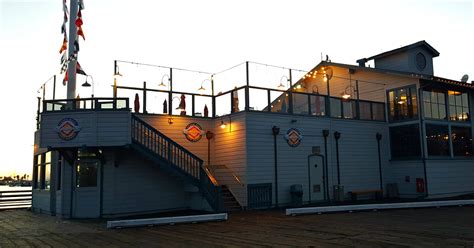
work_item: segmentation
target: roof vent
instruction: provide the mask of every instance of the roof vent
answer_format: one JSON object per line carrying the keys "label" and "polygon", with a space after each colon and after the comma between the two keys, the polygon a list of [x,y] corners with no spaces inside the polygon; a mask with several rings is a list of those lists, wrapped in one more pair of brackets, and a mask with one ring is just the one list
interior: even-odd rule
{"label": "roof vent", "polygon": [[468,82],[469,77],[466,73],[465,76],[464,74],[461,80],[461,82],[466,83]]}

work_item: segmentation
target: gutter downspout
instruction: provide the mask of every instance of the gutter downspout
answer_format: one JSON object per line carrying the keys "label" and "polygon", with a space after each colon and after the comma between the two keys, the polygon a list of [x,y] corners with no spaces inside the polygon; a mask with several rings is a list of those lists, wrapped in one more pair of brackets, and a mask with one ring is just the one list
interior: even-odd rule
{"label": "gutter downspout", "polygon": [[277,164],[278,166],[277,159],[277,140],[276,138],[280,131],[280,128],[275,126],[272,127],[272,132],[274,139],[274,175],[275,193],[275,206],[278,207],[278,171]]}
{"label": "gutter downspout", "polygon": [[382,134],[378,133],[376,135],[378,150],[378,157],[379,173],[380,189],[382,192],[382,197],[383,195],[383,181],[382,172],[381,155],[380,142],[382,138]]}
{"label": "gutter downspout", "polygon": [[327,144],[327,139],[329,135],[329,129],[328,131],[327,129],[322,131],[324,139],[325,155],[325,162],[324,167],[325,165],[325,171],[324,175],[325,179],[325,192],[327,201],[330,201],[329,193],[328,170],[328,164],[327,157],[328,159]]}
{"label": "gutter downspout", "polygon": [[340,170],[339,153],[339,147],[338,140],[340,139],[341,133],[336,131],[335,133],[334,131],[334,137],[336,141],[336,154],[337,172],[337,181],[339,187],[340,185]]}
{"label": "gutter downspout", "polygon": [[424,176],[425,196],[426,197],[428,197],[428,184],[427,173],[426,160],[425,145],[426,137],[424,127],[424,122],[423,103],[422,94],[421,92],[424,87],[421,86],[421,82],[420,81],[420,86],[418,89],[418,99],[419,113],[420,127],[421,143],[422,159]]}

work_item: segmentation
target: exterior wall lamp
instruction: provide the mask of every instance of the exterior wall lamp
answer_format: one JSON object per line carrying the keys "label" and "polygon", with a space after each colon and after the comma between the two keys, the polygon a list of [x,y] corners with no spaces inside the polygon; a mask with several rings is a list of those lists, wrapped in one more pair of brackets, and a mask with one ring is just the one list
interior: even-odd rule
{"label": "exterior wall lamp", "polygon": [[220,126],[221,129],[225,129],[226,127],[226,123],[223,121],[221,121]]}
{"label": "exterior wall lamp", "polygon": [[161,81],[159,85],[157,86],[163,88],[163,87],[166,88],[167,86],[164,82],[166,76],[167,78],[168,84],[169,86],[170,80],[170,76],[168,74],[164,74],[161,79]]}
{"label": "exterior wall lamp", "polygon": [[[92,86],[92,98],[94,98],[94,80],[92,76],[93,75],[86,75],[86,81],[82,84],[82,87],[87,87],[87,88]],[[92,81],[91,82],[90,84],[87,80],[90,77]]]}
{"label": "exterior wall lamp", "polygon": [[203,95],[206,89],[203,87],[204,83],[208,81],[211,82],[211,80],[209,79],[204,79],[201,83],[201,85],[199,89],[198,90],[199,94],[202,95]]}
{"label": "exterior wall lamp", "polygon": [[172,116],[171,116],[169,117],[168,118],[168,124],[170,125],[174,123],[174,120]]}
{"label": "exterior wall lamp", "polygon": [[[284,76],[286,75],[282,76],[280,80],[280,84],[277,86],[279,90],[285,90],[287,89],[290,82],[290,79],[286,76]],[[283,79],[285,79],[286,83],[286,84],[287,85],[283,84]]]}

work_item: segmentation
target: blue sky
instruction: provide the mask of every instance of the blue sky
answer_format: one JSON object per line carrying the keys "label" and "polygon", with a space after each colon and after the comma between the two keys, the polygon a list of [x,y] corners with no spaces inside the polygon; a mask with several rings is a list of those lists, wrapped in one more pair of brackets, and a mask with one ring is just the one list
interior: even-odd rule
{"label": "blue sky", "polygon": [[[435,75],[459,80],[463,74],[469,74],[474,79],[473,62],[473,1],[300,1],[210,1],[184,1],[106,0],[94,1],[84,0],[86,7],[83,14],[86,41],[81,43],[80,62],[84,70],[95,78],[96,96],[111,96],[113,59],[127,60],[214,72],[247,60],[309,70],[320,61],[320,53],[328,54],[333,62],[354,64],[357,59],[373,55],[421,40],[426,40],[442,54],[434,61]],[[62,14],[62,6],[60,0],[0,0],[0,80],[3,87],[0,93],[0,98],[3,114],[0,130],[0,174],[12,172],[25,173],[31,171],[37,90],[52,75],[59,72]],[[79,94],[90,95],[90,89],[79,89]]]}

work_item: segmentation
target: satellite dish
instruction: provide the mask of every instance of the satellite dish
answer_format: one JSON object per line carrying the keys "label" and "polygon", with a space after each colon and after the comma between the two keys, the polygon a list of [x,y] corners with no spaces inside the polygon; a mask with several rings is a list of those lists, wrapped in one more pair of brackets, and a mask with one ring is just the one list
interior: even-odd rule
{"label": "satellite dish", "polygon": [[468,81],[469,77],[466,73],[465,76],[464,74],[461,80],[461,82],[466,83]]}

